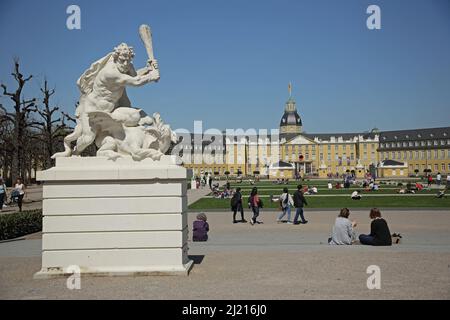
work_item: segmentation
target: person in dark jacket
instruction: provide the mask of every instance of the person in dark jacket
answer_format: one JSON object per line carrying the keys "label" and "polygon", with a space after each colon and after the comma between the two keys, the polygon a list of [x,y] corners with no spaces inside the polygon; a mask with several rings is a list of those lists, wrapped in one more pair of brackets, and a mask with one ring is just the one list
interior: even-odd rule
{"label": "person in dark jacket", "polygon": [[[308,221],[304,219],[303,210],[304,205],[307,205],[307,202],[304,196],[302,191],[303,187],[302,185],[298,185],[297,187],[297,191],[294,192],[293,196],[294,206],[296,209],[296,213],[293,224],[301,224],[299,223],[306,224]],[[301,222],[298,221],[299,215],[301,218]]]}
{"label": "person in dark jacket", "polygon": [[193,241],[207,241],[208,239],[209,224],[206,222],[207,218],[205,214],[200,212],[197,216],[197,220],[193,222]]}
{"label": "person in dark jacket", "polygon": [[377,208],[373,208],[370,212],[370,218],[372,219],[371,226],[371,231],[369,235],[361,234],[359,237],[360,243],[365,245],[382,246],[392,246],[392,241],[391,234],[386,221],[381,217],[381,211]]}
{"label": "person in dark jacket", "polygon": [[[233,213],[233,223],[236,223],[241,222],[245,223],[247,222],[244,217],[244,212],[242,202],[242,198],[241,189],[242,188],[238,187],[231,200],[231,209]],[[241,220],[239,221],[236,220],[236,215],[239,210],[241,215]]]}

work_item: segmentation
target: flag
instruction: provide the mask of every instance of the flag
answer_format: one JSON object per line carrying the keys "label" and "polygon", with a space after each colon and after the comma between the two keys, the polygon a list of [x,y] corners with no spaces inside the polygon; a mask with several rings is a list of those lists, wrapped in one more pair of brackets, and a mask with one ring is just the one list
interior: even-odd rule
{"label": "flag", "polygon": [[292,86],[290,82],[289,81],[288,88],[289,94],[291,97]]}

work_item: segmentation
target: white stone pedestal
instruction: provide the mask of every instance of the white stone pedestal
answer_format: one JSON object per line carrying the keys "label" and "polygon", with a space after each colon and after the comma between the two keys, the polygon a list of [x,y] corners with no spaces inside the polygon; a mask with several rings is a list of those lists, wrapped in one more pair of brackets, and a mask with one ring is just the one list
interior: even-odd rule
{"label": "white stone pedestal", "polygon": [[37,174],[37,179],[43,182],[43,205],[42,270],[35,274],[35,278],[45,278],[67,274],[68,266],[78,266],[83,274],[106,275],[187,275],[193,263],[187,256],[188,249],[187,242],[188,231],[187,218],[187,183],[193,172],[175,164],[175,157],[165,156],[159,162],[148,159],[138,162],[128,158],[120,158],[114,161],[99,157],[81,157],[57,158],[55,167]]}

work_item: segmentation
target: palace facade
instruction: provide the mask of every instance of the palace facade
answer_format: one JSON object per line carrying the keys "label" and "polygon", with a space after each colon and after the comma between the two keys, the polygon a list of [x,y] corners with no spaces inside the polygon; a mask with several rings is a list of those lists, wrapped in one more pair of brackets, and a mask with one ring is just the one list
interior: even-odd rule
{"label": "palace facade", "polygon": [[260,175],[272,178],[293,178],[297,175],[323,178],[340,176],[345,173],[352,172],[359,178],[370,172],[380,177],[405,177],[424,173],[427,168],[433,174],[450,174],[450,127],[391,131],[381,131],[376,128],[366,132],[340,133],[320,133],[316,134],[304,132],[302,121],[293,98],[287,100],[277,133],[251,130],[234,132],[219,132],[215,134],[195,135],[184,136],[177,146],[185,167],[192,169],[195,176],[207,172],[214,175]]}

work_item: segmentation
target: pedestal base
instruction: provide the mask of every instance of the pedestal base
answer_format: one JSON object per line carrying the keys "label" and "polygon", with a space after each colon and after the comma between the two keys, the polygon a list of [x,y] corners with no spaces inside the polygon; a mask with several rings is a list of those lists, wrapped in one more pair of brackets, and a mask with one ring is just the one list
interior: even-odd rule
{"label": "pedestal base", "polygon": [[[81,270],[81,274],[87,276],[110,277],[126,276],[130,277],[139,276],[187,276],[192,268],[194,263],[191,259],[188,263],[181,266],[170,267],[170,266],[140,267],[109,267],[87,268]],[[68,277],[74,274],[71,272],[66,272],[68,270],[47,268],[35,273],[33,277],[35,279],[49,279],[61,277]]]}
{"label": "pedestal base", "polygon": [[188,258],[187,197],[187,182],[192,173],[175,164],[175,158],[167,156],[160,161],[145,160],[137,162],[129,158],[121,158],[114,161],[98,157],[88,158],[74,157],[57,159],[55,167],[38,173],[38,180],[43,181],[43,205],[42,270],[35,274],[35,278],[46,278],[72,274],[74,266],[81,274],[105,276],[168,275],[187,275],[193,264]]}

